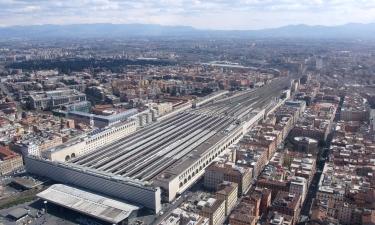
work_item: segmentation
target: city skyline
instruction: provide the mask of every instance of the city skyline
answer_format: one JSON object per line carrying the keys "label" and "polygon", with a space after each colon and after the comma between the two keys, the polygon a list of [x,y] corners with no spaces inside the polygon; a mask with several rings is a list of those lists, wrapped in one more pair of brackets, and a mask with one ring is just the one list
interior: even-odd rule
{"label": "city skyline", "polygon": [[66,24],[82,24],[103,23],[126,24],[138,23],[143,24],[156,24],[174,26],[190,26],[200,29],[233,30],[253,30],[279,27],[296,24],[334,26],[350,23],[375,23],[375,2],[370,0],[355,1],[351,0],[340,1],[334,0],[330,1],[320,0],[309,1],[281,0],[269,0],[265,1],[251,0],[238,0],[234,1],[214,0],[205,1],[193,0],[172,0],[152,1],[148,0],[134,1],[101,0],[71,1],[53,1],[35,0],[31,1],[17,0],[0,0],[0,27],[19,25]]}

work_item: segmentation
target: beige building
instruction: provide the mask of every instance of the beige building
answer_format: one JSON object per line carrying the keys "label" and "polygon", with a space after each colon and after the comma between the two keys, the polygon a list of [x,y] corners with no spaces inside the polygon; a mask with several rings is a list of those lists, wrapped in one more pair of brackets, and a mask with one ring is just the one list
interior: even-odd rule
{"label": "beige building", "polygon": [[154,103],[150,106],[157,111],[158,115],[158,116],[162,116],[172,111],[173,109],[173,104],[170,102],[166,102],[164,103],[160,103],[158,104]]}
{"label": "beige building", "polygon": [[23,163],[22,156],[8,149],[10,148],[7,147],[0,147],[0,175],[3,175],[8,174],[14,171],[23,167]]}
{"label": "beige building", "polygon": [[370,118],[370,108],[366,100],[362,97],[356,94],[350,94],[346,96],[345,96],[342,108],[341,109],[340,116],[340,120],[347,121],[368,121]]}
{"label": "beige building", "polygon": [[198,203],[198,207],[200,208],[199,215],[203,216],[204,217],[209,218],[209,224],[212,225],[220,225],[224,223],[226,217],[225,216],[225,201],[221,199],[210,198],[206,201],[202,201]]}
{"label": "beige building", "polygon": [[51,134],[47,137],[45,137],[37,139],[38,138],[28,140],[26,141],[20,141],[12,145],[12,149],[23,154],[24,156],[31,155],[38,157],[39,157],[46,151],[51,148],[53,148],[62,144],[63,142],[62,137],[58,135],[54,134]]}
{"label": "beige building", "polygon": [[244,200],[242,200],[239,204],[234,210],[229,217],[229,224],[234,225],[255,225],[257,222],[259,217],[255,215],[257,210],[255,205],[251,202]]}
{"label": "beige building", "polygon": [[251,184],[252,178],[252,169],[250,168],[237,166],[233,163],[228,162],[224,163],[216,162],[207,167],[204,177],[204,185],[206,189],[213,190],[217,190],[219,184],[225,181],[233,182],[238,184],[238,195],[244,194],[249,188]]}
{"label": "beige building", "polygon": [[225,182],[221,184],[220,184],[216,193],[216,198],[219,199],[225,200],[225,215],[228,216],[235,206],[238,198],[237,196],[238,194],[238,184],[236,183],[229,182]]}
{"label": "beige building", "polygon": [[43,152],[50,148],[57,146],[63,143],[62,138],[63,137],[55,135],[50,138],[46,140],[45,140],[39,144],[39,148],[40,152]]}

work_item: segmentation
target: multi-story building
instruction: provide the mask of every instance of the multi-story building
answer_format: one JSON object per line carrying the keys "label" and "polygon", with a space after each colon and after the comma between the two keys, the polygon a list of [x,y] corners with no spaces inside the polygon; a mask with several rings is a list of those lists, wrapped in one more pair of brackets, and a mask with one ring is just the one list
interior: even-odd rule
{"label": "multi-story building", "polygon": [[321,178],[319,182],[319,188],[317,194],[317,199],[321,201],[325,201],[329,200],[334,202],[332,203],[340,202],[344,200],[345,191],[346,189],[343,182],[341,180],[339,176],[338,178],[338,173],[335,172],[333,167],[332,164],[326,164],[324,167]]}
{"label": "multi-story building", "polygon": [[302,177],[306,179],[308,183],[308,187],[309,186],[316,171],[316,159],[310,154],[303,154],[298,156],[294,156],[290,166],[290,171],[294,173],[295,176]]}
{"label": "multi-story building", "polygon": [[36,143],[32,142],[28,142],[22,141],[23,142],[18,142],[12,145],[12,150],[16,151],[26,156],[27,155],[40,156],[41,154],[41,152],[38,145]]}
{"label": "multi-story building", "polygon": [[216,198],[219,199],[225,200],[225,215],[228,216],[233,209],[237,202],[238,196],[237,198],[238,192],[238,185],[237,183],[229,182],[224,182],[218,186],[218,190],[216,192]]}
{"label": "multi-story building", "polygon": [[[375,199],[373,196],[374,190],[372,186],[373,174],[373,166],[375,146],[373,128],[368,124],[358,121],[342,121],[337,123],[334,136],[331,143],[329,161],[324,166],[320,180],[317,195],[317,199],[314,205],[314,216],[320,221],[330,221],[337,220],[337,223],[349,225],[350,224],[361,224],[363,217],[368,217],[368,209],[372,209]],[[364,101],[360,100],[358,104],[364,104]]]}
{"label": "multi-story building", "polygon": [[370,210],[372,211],[366,212],[362,215],[362,225],[371,225],[375,224],[375,212],[374,210]]}
{"label": "multi-story building", "polygon": [[[99,115],[83,112],[76,111],[72,111],[68,113],[68,118],[72,119],[77,123],[83,123],[87,125],[95,127],[102,128],[116,124],[122,122],[126,120],[130,117],[135,115],[139,112],[138,111],[137,109],[131,109],[120,113],[116,113],[109,115]],[[148,123],[152,122],[150,118],[148,122]]]}
{"label": "multi-story building", "polygon": [[254,215],[254,205],[250,204],[250,203],[245,201],[241,201],[239,205],[235,208],[229,217],[229,224],[234,225],[254,225],[257,223],[258,219],[258,217]]}
{"label": "multi-story building", "polygon": [[267,162],[267,151],[264,149],[260,148],[254,149],[256,150],[250,149],[241,149],[243,148],[236,150],[236,164],[240,166],[253,168],[252,169],[253,173],[253,178],[257,178],[260,174],[262,170],[263,170]]}
{"label": "multi-story building", "polygon": [[7,147],[0,147],[0,175],[3,175],[8,174],[14,171],[23,167],[23,161],[22,156],[8,149],[10,148]]}
{"label": "multi-story building", "polygon": [[272,194],[272,198],[276,197],[279,191],[288,192],[289,190],[289,183],[285,181],[272,180],[266,179],[259,179],[257,182],[257,187],[260,188],[265,188],[270,190]]}
{"label": "multi-story building", "polygon": [[166,103],[160,103],[156,104],[156,103],[150,105],[151,108],[155,109],[158,115],[158,116],[162,116],[172,111],[173,109],[173,104],[169,102],[164,102]]}
{"label": "multi-story building", "polygon": [[79,102],[75,102],[68,104],[62,106],[62,110],[66,111],[67,112],[77,111],[80,112],[89,112],[91,109],[91,103],[88,101],[81,101]]}
{"label": "multi-story building", "polygon": [[307,194],[308,184],[306,179],[302,177],[301,177],[296,176],[291,179],[289,189],[289,193],[296,194],[301,196],[301,205],[304,202]]}
{"label": "multi-story building", "polygon": [[285,101],[285,106],[287,106],[292,107],[298,109],[297,120],[299,116],[300,115],[305,111],[306,107],[306,103],[305,101],[301,101],[287,100],[289,101]]}
{"label": "multi-story building", "polygon": [[266,220],[265,225],[292,225],[293,223],[293,217],[289,215],[284,214],[277,212],[270,212],[267,216]]}
{"label": "multi-story building", "polygon": [[317,155],[319,149],[318,148],[318,141],[314,139],[307,137],[295,137],[293,140],[294,145],[296,146],[296,150],[300,152],[308,153],[310,154]]}
{"label": "multi-story building", "polygon": [[340,120],[347,121],[368,121],[370,116],[370,108],[368,104],[364,98],[359,95],[355,94],[353,94],[345,96],[344,100],[343,105],[341,108],[340,116]]}
{"label": "multi-story building", "polygon": [[291,137],[308,137],[320,141],[326,141],[328,135],[331,130],[331,126],[336,113],[337,105],[330,103],[325,103],[319,102],[321,103],[315,103],[311,106],[307,107],[302,117],[298,121],[295,127],[291,131]]}
{"label": "multi-story building", "polygon": [[251,184],[252,178],[252,168],[241,167],[229,162],[224,163],[216,162],[207,167],[205,172],[204,179],[204,184],[205,188],[212,190],[217,190],[218,185],[225,181],[233,182],[238,184],[238,194],[239,196],[243,194],[247,191]]}
{"label": "multi-story building", "polygon": [[297,194],[293,194],[288,192],[279,191],[277,195],[272,204],[270,211],[274,212],[278,212],[278,213],[287,215],[292,217],[292,221],[291,225],[293,225],[297,223],[299,219],[300,213],[301,200],[301,196]]}
{"label": "multi-story building", "polygon": [[261,133],[251,134],[245,135],[243,139],[242,139],[240,143],[242,146],[246,146],[248,148],[254,148],[252,149],[262,148],[266,150],[267,155],[267,159],[270,159],[275,152],[277,147],[277,139],[275,136],[267,134],[263,132],[259,132]]}
{"label": "multi-story building", "polygon": [[47,110],[48,110],[67,104],[77,102],[86,101],[86,95],[77,91],[78,90],[70,89],[58,89],[58,90],[43,92],[36,92],[30,93],[29,97],[27,101],[28,106],[32,109]]}
{"label": "multi-story building", "polygon": [[261,215],[265,215],[268,211],[268,210],[271,205],[271,200],[272,196],[271,195],[271,191],[268,189],[262,189],[261,192],[261,196],[260,209],[259,214]]}
{"label": "multi-story building", "polygon": [[206,201],[202,201],[198,203],[199,212],[199,216],[200,215],[204,217],[209,218],[209,224],[212,225],[220,225],[224,223],[225,219],[225,200],[221,199],[210,198]]}

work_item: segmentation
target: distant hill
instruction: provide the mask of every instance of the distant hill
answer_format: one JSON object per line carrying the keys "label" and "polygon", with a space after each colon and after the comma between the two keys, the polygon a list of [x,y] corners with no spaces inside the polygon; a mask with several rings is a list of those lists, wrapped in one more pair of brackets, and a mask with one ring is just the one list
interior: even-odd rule
{"label": "distant hill", "polygon": [[344,39],[360,38],[369,39],[375,39],[375,23],[367,24],[352,23],[338,26],[319,26],[297,25],[292,25],[279,28],[261,30],[257,32],[259,36],[260,35],[268,37],[275,37],[308,38],[330,38],[337,39],[335,38]]}
{"label": "distant hill", "polygon": [[187,26],[168,26],[144,24],[85,24],[63,25],[42,25],[6,27],[0,28],[0,39],[19,38],[35,39],[52,38],[112,38],[135,37],[161,37],[165,36],[174,37],[203,37],[212,38],[216,37],[249,38],[307,38],[330,39],[375,39],[375,23],[371,24],[353,24],[355,23],[337,26],[319,26],[297,25],[284,26],[279,28],[258,30],[202,30]]}

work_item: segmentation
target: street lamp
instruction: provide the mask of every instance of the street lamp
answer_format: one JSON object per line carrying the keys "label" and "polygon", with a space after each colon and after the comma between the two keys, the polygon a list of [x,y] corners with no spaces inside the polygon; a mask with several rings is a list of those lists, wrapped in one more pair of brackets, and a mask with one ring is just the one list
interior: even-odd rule
{"label": "street lamp", "polygon": [[45,201],[42,203],[44,203],[45,211],[46,214],[47,212],[47,203],[49,202]]}

